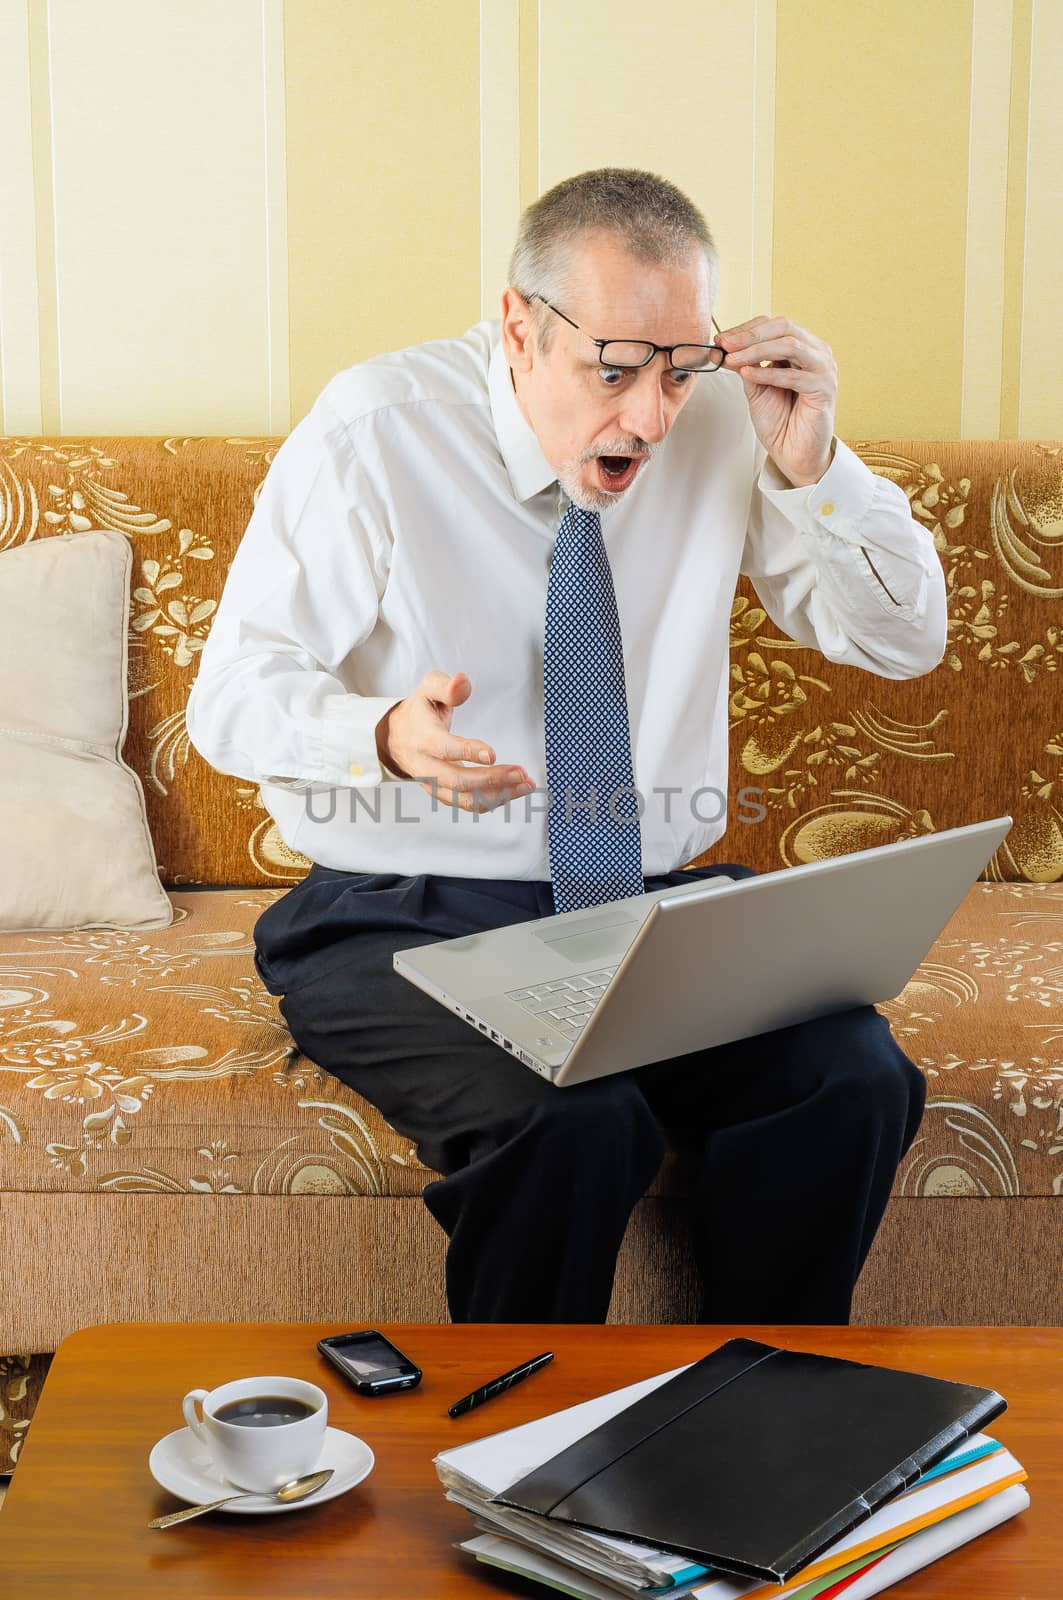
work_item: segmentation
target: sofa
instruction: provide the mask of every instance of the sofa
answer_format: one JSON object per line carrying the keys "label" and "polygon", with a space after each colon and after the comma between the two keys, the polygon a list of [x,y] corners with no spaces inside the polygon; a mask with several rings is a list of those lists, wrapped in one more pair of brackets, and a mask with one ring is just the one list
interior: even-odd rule
{"label": "sofa", "polygon": [[[134,547],[129,616],[129,726],[123,754],[142,784],[158,870],[175,912],[169,928],[29,932],[0,936],[0,1472],[15,1463],[51,1351],[77,1327],[117,1320],[446,1320],[443,1237],[419,1197],[432,1175],[374,1109],[299,1053],[252,963],[255,919],[309,869],[283,842],[254,784],[214,772],[189,744],[184,707],[227,570],[280,439],[268,438],[10,438],[0,439],[0,548],[91,528],[119,529]],[[731,618],[729,833],[697,863],[736,860],[765,872],[1008,813],[1015,825],[903,992],[881,1007],[899,1043],[927,1075],[928,1107],[855,1296],[854,1320],[866,1323],[1050,1323],[1062,1321],[1063,1103],[1063,458],[1056,442],[850,440],[867,465],[901,485],[945,568],[950,616],[947,655],[930,675],[903,682],[836,665],[779,633],[742,577]],[[610,1321],[692,1321],[697,1287],[684,1221],[685,1171],[673,1152],[633,1214],[619,1260]]]}

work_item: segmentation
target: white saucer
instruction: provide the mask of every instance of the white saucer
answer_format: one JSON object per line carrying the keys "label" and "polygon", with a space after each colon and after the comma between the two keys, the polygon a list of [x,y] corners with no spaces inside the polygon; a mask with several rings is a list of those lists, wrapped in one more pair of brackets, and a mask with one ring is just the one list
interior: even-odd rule
{"label": "white saucer", "polygon": [[[149,1469],[156,1482],[180,1498],[195,1505],[221,1498],[226,1492],[241,1493],[240,1489],[219,1475],[206,1450],[188,1427],[182,1427],[159,1440],[152,1449],[149,1459]],[[333,1469],[333,1477],[317,1492],[300,1501],[282,1503],[260,1495],[250,1495],[217,1510],[237,1514],[269,1514],[304,1509],[343,1494],[363,1480],[372,1470],[375,1460],[372,1450],[361,1438],[330,1426],[326,1430],[322,1451],[314,1470]]]}

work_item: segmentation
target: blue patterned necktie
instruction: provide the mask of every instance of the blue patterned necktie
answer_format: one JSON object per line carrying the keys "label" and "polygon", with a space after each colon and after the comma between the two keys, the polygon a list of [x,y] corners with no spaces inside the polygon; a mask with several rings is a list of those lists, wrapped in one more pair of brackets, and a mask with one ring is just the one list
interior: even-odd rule
{"label": "blue patterned necktie", "polygon": [[641,837],[631,755],[622,640],[611,572],[598,515],[570,503],[560,525],[549,571],[544,638],[544,702],[547,785],[551,801],[547,814],[550,861],[555,913],[574,910],[643,893]]}

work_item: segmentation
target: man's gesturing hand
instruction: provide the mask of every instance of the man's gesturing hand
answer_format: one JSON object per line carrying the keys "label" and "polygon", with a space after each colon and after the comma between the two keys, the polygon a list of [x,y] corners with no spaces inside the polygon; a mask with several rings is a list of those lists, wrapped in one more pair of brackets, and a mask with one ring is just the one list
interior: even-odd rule
{"label": "man's gesturing hand", "polygon": [[[418,781],[424,789],[446,803],[468,810],[492,810],[498,805],[531,792],[534,786],[522,767],[495,765],[495,751],[482,740],[460,738],[449,733],[453,708],[466,702],[471,692],[471,681],[461,672],[449,676],[438,670],[427,673],[413,694],[392,707],[376,726],[377,752],[382,762],[401,777]],[[462,762],[476,762],[474,767],[462,766]]]}

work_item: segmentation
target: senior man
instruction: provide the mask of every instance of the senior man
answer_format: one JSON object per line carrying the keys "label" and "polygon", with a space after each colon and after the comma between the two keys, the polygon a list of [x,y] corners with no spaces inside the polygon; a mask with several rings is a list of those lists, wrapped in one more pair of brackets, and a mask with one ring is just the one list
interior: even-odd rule
{"label": "senior man", "polygon": [[729,618],[738,573],[748,575],[773,622],[799,644],[887,678],[915,678],[940,662],[946,639],[945,581],[932,543],[897,486],[871,472],[833,432],[838,376],[830,346],[784,316],[756,316],[713,337],[719,256],[700,210],[664,178],[607,167],[558,183],[522,215],[499,321],[362,362],[334,377],[276,454],[230,571],[187,710],[191,741],[220,770],[257,782],[285,841],[314,864],[255,924],[256,966],[304,1053],[371,1101],[440,1176],[422,1197],[449,1237],[445,1285],[454,1321],[604,1321],[625,1224],[671,1143],[694,1162],[691,1220],[707,1322],[848,1322],[853,1288],[922,1115],[925,1083],[874,1007],[862,1007],[573,1087],[557,1089],[392,972],[393,950],[612,900],[746,865],[681,869],[726,832]]}

